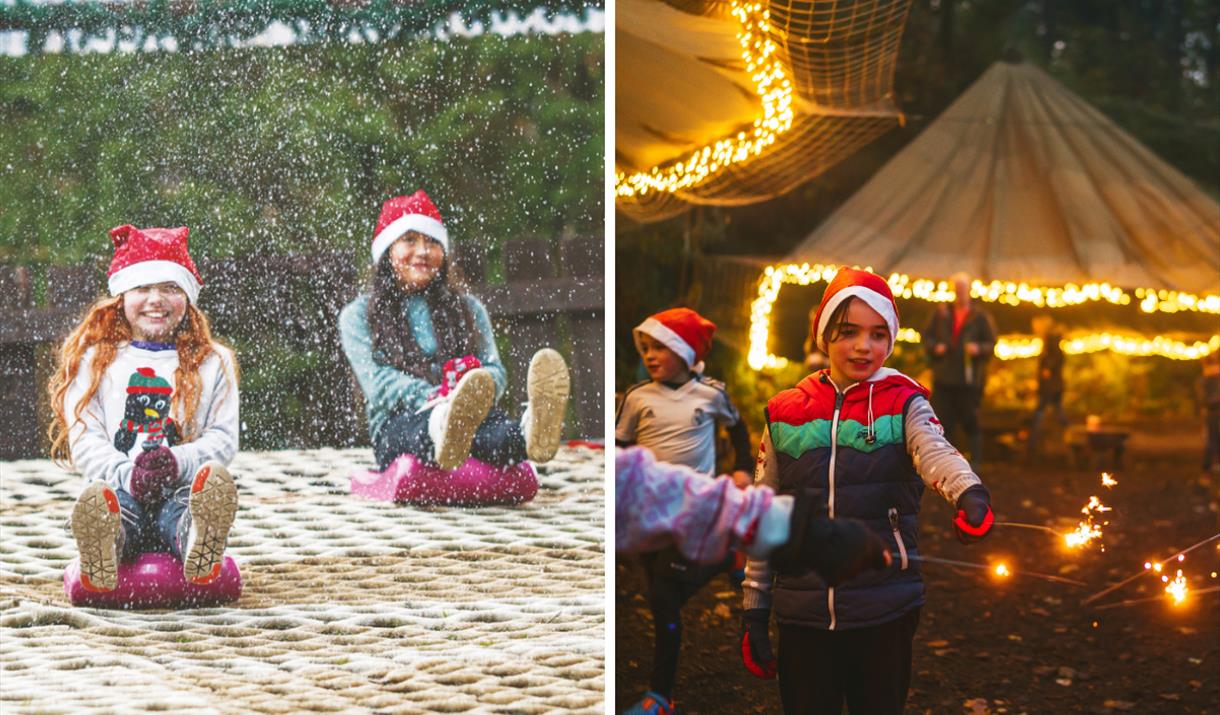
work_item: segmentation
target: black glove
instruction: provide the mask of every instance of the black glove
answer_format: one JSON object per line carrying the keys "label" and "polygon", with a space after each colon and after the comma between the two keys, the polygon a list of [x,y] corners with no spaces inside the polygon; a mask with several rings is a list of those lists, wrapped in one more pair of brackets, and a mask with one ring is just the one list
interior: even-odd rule
{"label": "black glove", "polygon": [[812,499],[804,492],[796,497],[790,524],[789,540],[771,555],[770,564],[781,573],[801,573],[811,570],[816,571],[828,585],[834,586],[868,569],[883,569],[892,562],[886,543],[863,522],[855,519],[828,519],[812,516]]}
{"label": "black glove", "polygon": [[743,663],[749,672],[762,679],[774,679],[776,675],[776,661],[771,646],[769,632],[770,608],[755,608],[746,610],[743,615],[741,650]]}
{"label": "black glove", "polygon": [[983,485],[977,484],[970,487],[960,495],[957,501],[957,514],[953,523],[958,540],[964,544],[971,544],[980,541],[988,535],[994,523],[994,516],[991,508],[989,492]]}

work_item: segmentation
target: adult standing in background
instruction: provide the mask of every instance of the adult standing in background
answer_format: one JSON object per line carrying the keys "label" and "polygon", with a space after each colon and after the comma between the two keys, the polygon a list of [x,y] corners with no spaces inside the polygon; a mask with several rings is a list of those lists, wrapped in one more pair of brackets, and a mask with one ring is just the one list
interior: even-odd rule
{"label": "adult standing in background", "polygon": [[972,302],[970,294],[971,277],[959,272],[952,277],[955,294],[952,304],[939,304],[923,334],[922,343],[932,366],[932,406],[942,423],[947,438],[961,448],[953,433],[959,424],[966,433],[972,466],[976,468],[982,463],[982,434],[978,413],[986,377],[986,367],[993,354],[996,340],[994,326],[987,312]]}
{"label": "adult standing in background", "polygon": [[1037,371],[1037,402],[1031,420],[1028,447],[1028,458],[1032,463],[1041,447],[1041,426],[1047,411],[1051,410],[1062,427],[1066,427],[1068,421],[1063,408],[1063,397],[1064,389],[1063,370],[1065,358],[1060,342],[1062,338],[1062,332],[1060,328],[1049,315],[1041,314],[1033,318],[1032,325],[1035,335],[1042,340],[1043,347],[1039,356]]}

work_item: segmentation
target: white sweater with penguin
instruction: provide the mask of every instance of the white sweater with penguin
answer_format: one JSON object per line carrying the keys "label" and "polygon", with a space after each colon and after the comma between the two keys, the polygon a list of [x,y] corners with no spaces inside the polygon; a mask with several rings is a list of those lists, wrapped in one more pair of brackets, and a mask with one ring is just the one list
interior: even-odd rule
{"label": "white sweater with penguin", "polygon": [[[97,391],[81,411],[79,422],[74,416],[88,389],[92,375],[91,364],[97,349],[89,348],[83,357],[76,376],[65,396],[65,413],[69,428],[69,447],[74,467],[89,481],[102,481],[112,488],[130,491],[130,480],[135,458],[142,452],[144,444],[153,433],[136,429],[134,444],[125,453],[116,446],[116,435],[128,422],[127,401],[138,396],[129,394],[128,387],[133,376],[140,370],[150,370],[176,390],[175,376],[180,357],[175,349],[151,350],[125,343],[119,348],[114,360],[104,372]],[[233,353],[223,346],[213,343],[213,351],[200,365],[200,397],[191,426],[178,424],[177,431],[191,434],[191,440],[170,447],[178,465],[178,485],[186,484],[206,461],[215,460],[228,465],[236,454],[239,442],[239,401]],[[181,416],[174,413],[173,418],[177,423]]]}

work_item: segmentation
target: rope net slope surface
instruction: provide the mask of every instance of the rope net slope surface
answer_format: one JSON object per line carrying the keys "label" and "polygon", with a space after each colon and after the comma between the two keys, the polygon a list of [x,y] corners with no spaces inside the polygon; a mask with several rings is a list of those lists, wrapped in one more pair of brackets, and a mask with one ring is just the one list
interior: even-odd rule
{"label": "rope net slope surface", "polygon": [[[736,33],[739,56],[732,61],[697,55],[698,60],[714,65],[722,78],[736,72],[739,92],[752,91],[757,107],[755,120],[724,136],[696,136],[700,127],[690,126],[684,142],[674,140],[683,133],[666,121],[664,104],[652,114],[634,107],[619,111],[616,123],[638,121],[650,126],[618,126],[619,139],[653,136],[676,151],[669,160],[650,166],[634,165],[631,157],[650,153],[630,147],[617,153],[616,208],[638,221],[655,221],[681,213],[691,204],[742,205],[776,197],[817,176],[901,122],[902,118],[893,99],[893,74],[910,0],[813,1],[785,0],[754,3],[735,0],[728,2],[672,2],[675,12],[722,20],[723,31]],[[634,74],[618,80],[620,98],[631,82],[664,86],[664,68],[656,67],[653,75]],[[674,52],[693,52],[678,40],[673,42]],[[634,32],[629,22],[618,20],[620,31]],[[705,86],[713,92],[717,83],[709,81]]]}
{"label": "rope net slope surface", "polygon": [[0,694],[0,711],[54,713],[90,711],[322,712],[602,712],[604,685],[603,453],[595,449],[563,449],[552,462],[539,468],[540,490],[532,503],[516,507],[422,508],[365,500],[347,494],[349,471],[371,466],[368,450],[318,450],[239,454],[231,467],[239,485],[240,505],[227,550],[242,566],[243,598],[229,608],[135,612],[71,608],[62,591],[62,572],[76,552],[64,525],[82,480],[44,460],[0,463]]}

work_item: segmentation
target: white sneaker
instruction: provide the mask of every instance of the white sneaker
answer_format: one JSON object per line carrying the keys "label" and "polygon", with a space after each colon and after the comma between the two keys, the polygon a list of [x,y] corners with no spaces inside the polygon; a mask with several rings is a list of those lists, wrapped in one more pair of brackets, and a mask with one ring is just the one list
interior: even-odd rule
{"label": "white sneaker", "polygon": [[208,461],[197,471],[191,485],[187,512],[183,515],[188,521],[185,542],[182,546],[184,578],[189,582],[201,585],[210,583],[220,576],[228,535],[237,510],[237,490],[232,476],[223,465],[215,461]]}
{"label": "white sneaker", "polygon": [[522,416],[522,428],[524,433],[528,458],[537,463],[546,462],[553,458],[559,446],[567,403],[570,391],[570,378],[565,360],[556,350],[545,348],[535,353],[530,363],[527,380],[528,405]]}
{"label": "white sneaker", "polygon": [[81,585],[89,592],[109,592],[117,586],[117,568],[122,530],[119,504],[116,494],[102,482],[95,481],[88,484],[76,501],[71,517],[71,529],[79,551]]}
{"label": "white sneaker", "polygon": [[486,369],[476,368],[466,374],[447,398],[436,405],[429,416],[429,434],[434,444],[434,460],[441,469],[448,471],[461,466],[468,458],[475,433],[490,411],[495,398],[495,381]]}

